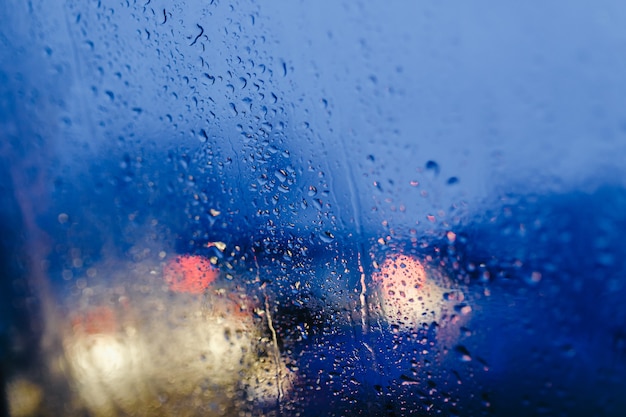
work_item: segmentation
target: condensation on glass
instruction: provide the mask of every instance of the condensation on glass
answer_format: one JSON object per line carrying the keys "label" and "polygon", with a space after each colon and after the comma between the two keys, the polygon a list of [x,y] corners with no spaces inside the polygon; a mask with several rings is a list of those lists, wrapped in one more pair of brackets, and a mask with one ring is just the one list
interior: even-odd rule
{"label": "condensation on glass", "polygon": [[625,230],[626,102],[625,7],[618,2],[527,5],[318,2],[314,4],[241,1],[69,1],[59,4],[7,0],[0,5],[0,168],[1,204],[0,373],[3,391],[0,413],[17,417],[72,415],[108,416],[361,415],[623,415],[626,380],[626,312],[621,306],[626,291],[623,234]]}

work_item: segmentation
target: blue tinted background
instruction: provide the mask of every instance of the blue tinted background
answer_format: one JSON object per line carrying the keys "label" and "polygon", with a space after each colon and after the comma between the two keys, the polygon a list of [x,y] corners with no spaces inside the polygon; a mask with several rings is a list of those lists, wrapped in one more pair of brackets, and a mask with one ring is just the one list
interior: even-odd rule
{"label": "blue tinted background", "polygon": [[[280,298],[295,297],[288,284],[304,278],[313,296],[348,305],[360,277],[353,273],[332,282],[322,271],[346,265],[357,271],[357,252],[367,259],[380,258],[379,238],[387,239],[395,249],[411,247],[411,238],[420,239],[420,253],[462,262],[462,273],[448,271],[470,287],[476,311],[467,347],[490,366],[486,374],[480,361],[442,367],[439,385],[457,383],[451,369],[468,376],[470,389],[454,388],[461,409],[472,409],[509,415],[523,403],[534,412],[574,414],[585,406],[619,416],[623,402],[626,317],[620,308],[624,293],[624,169],[626,162],[626,9],[620,1],[519,3],[331,2],[164,2],[24,2],[1,0],[0,64],[3,189],[8,194],[2,221],[26,232],[7,233],[5,249],[15,240],[50,262],[49,279],[55,298],[68,295],[62,271],[71,269],[71,248],[81,248],[88,267],[112,251],[127,254],[156,219],[160,227],[155,233],[178,251],[207,253],[202,244],[213,239],[266,251],[267,273],[297,271],[271,283]],[[402,413],[400,403],[422,404],[419,388],[402,382],[402,367],[410,368],[411,343],[398,341],[399,350],[380,354],[381,367],[373,367],[356,335],[340,332],[300,346],[303,373],[310,378],[328,367],[314,347],[333,351],[332,358],[362,357],[352,372],[340,359],[337,379],[312,404],[328,404],[328,411],[350,409],[352,394],[364,413]],[[337,401],[332,391],[347,388],[352,377],[365,385]],[[462,238],[451,252],[443,234],[452,229]],[[301,254],[295,269],[283,248],[289,245]],[[6,284],[7,297],[26,297],[28,293]],[[384,347],[392,343],[383,334],[368,343]],[[543,277],[538,287],[528,280],[537,270]],[[45,245],[37,233],[45,233],[50,239]],[[6,308],[6,318],[19,313]],[[58,221],[63,212],[70,221]]]}

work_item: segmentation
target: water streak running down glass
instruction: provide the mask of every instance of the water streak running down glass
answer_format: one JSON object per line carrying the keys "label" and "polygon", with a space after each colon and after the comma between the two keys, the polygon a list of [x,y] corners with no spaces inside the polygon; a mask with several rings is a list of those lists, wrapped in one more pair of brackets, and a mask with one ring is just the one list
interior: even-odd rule
{"label": "water streak running down glass", "polygon": [[622,240],[626,229],[626,6],[617,0],[532,4],[371,2],[187,1],[50,2],[0,0],[0,268],[0,416],[191,416],[624,415],[626,380],[626,254]]}

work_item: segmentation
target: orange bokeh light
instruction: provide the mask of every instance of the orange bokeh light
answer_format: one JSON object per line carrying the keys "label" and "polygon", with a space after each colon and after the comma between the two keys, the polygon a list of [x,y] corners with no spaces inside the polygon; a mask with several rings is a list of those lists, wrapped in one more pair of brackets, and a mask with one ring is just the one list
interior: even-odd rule
{"label": "orange bokeh light", "polygon": [[396,255],[395,257],[389,258],[381,265],[380,272],[375,273],[373,276],[374,281],[379,283],[385,288],[392,290],[399,290],[403,287],[410,286],[408,287],[418,288],[426,283],[427,278],[424,266],[416,259],[410,256],[404,255]]}
{"label": "orange bokeh light", "polygon": [[428,276],[424,266],[416,257],[401,254],[396,254],[388,258],[372,276],[374,283],[378,289],[383,315],[390,324],[398,326],[403,329],[412,329],[421,324],[427,324],[441,320],[445,309],[444,300],[444,289],[440,287]]}
{"label": "orange bokeh light", "polygon": [[218,276],[219,270],[211,264],[209,260],[201,256],[193,255],[180,255],[168,262],[163,269],[163,276],[170,290],[181,293],[199,294],[203,293]]}

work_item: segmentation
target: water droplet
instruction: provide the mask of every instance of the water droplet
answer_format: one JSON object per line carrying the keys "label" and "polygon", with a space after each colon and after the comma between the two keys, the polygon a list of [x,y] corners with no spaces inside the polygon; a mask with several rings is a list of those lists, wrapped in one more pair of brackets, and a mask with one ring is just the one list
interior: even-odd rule
{"label": "water droplet", "polygon": [[469,351],[465,346],[461,345],[457,345],[454,349],[454,350],[457,354],[460,360],[464,362],[468,362],[472,360],[472,359],[471,355]]}
{"label": "water droplet", "polygon": [[330,231],[326,231],[320,234],[320,238],[323,242],[327,243],[331,243],[334,239],[335,237]]}
{"label": "water droplet", "polygon": [[533,271],[530,276],[529,279],[529,283],[533,284],[537,284],[541,281],[542,277],[542,276],[541,272],[535,271]]}
{"label": "water droplet", "polygon": [[322,200],[318,199],[313,199],[312,202],[314,206],[317,210],[322,210],[323,206],[323,204]]}
{"label": "water droplet", "polygon": [[277,170],[274,174],[277,179],[282,183],[286,181],[287,179],[287,174],[284,170],[280,169],[282,170]]}
{"label": "water droplet", "polygon": [[208,139],[208,135],[205,129],[201,129],[197,136],[200,141],[201,142],[203,143],[207,142]]}
{"label": "water droplet", "polygon": [[472,310],[471,306],[470,306],[466,304],[460,304],[454,307],[455,311],[456,311],[462,315],[466,315],[470,314]]}
{"label": "water droplet", "polygon": [[211,85],[215,84],[216,79],[215,78],[214,76],[207,74],[209,73],[204,73],[203,76],[207,78],[211,84]]}
{"label": "water droplet", "polygon": [[425,167],[427,171],[431,172],[431,174],[435,177],[439,175],[440,169],[439,164],[434,161],[430,160],[426,163]]}

